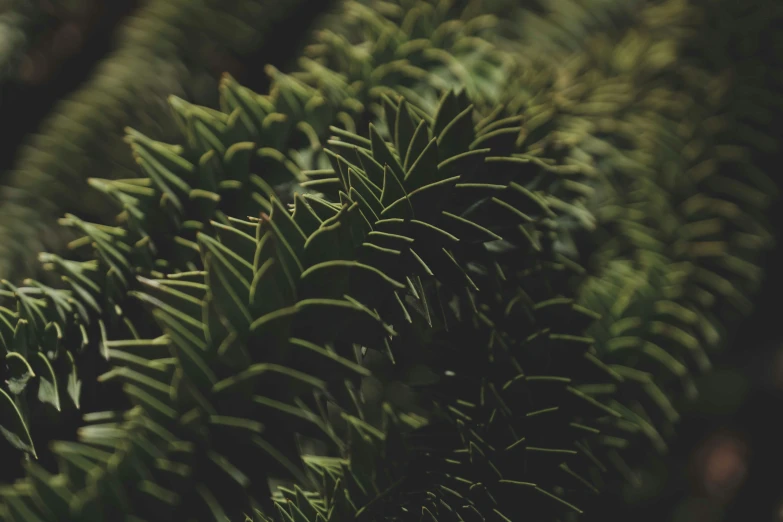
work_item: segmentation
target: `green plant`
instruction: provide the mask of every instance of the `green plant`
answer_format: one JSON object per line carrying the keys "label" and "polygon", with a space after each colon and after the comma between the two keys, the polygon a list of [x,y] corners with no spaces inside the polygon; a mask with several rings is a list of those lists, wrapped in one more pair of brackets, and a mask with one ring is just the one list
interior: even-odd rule
{"label": "green plant", "polygon": [[[51,222],[65,212],[74,212],[98,220],[109,220],[115,209],[85,182],[90,173],[101,172],[104,178],[122,178],[136,176],[133,159],[122,140],[123,128],[130,125],[162,140],[176,139],[177,128],[156,116],[165,110],[165,97],[175,94],[206,104],[213,103],[219,71],[212,70],[220,56],[247,55],[269,44],[264,38],[279,24],[290,19],[299,2],[280,3],[260,0],[145,0],[123,23],[117,32],[113,49],[98,65],[86,84],[58,103],[39,131],[25,139],[12,170],[0,179],[0,275],[12,279],[44,276],[33,269],[35,256],[42,250],[61,251],[71,237],[64,233],[51,234]],[[298,30],[304,32],[309,25],[303,22]],[[323,10],[330,5],[328,0],[318,7]]]}
{"label": "green plant", "polygon": [[[131,129],[127,137],[146,178],[90,181],[124,207],[115,226],[87,223],[70,214],[62,221],[86,235],[72,246],[94,249],[95,260],[76,263],[48,253],[42,259],[66,278],[68,290],[6,284],[18,310],[1,309],[0,337],[7,348],[14,389],[20,392],[37,372],[42,402],[78,397],[73,361],[99,352],[114,365],[100,380],[119,379],[135,407],[130,412],[89,414],[79,443],[57,443],[61,474],[50,475],[31,463],[26,480],[2,493],[9,520],[110,520],[124,516],[144,520],[232,520],[257,510],[276,520],[445,520],[520,519],[538,512],[542,519],[567,519],[590,508],[616,474],[632,479],[633,447],[649,443],[662,452],[678,415],[672,400],[688,391],[690,371],[707,369],[706,348],[724,340],[710,311],[726,269],[749,272],[749,283],[723,292],[741,305],[756,276],[747,270],[768,240],[756,219],[719,212],[731,207],[700,191],[683,213],[669,211],[694,187],[681,176],[657,176],[661,166],[690,167],[698,157],[661,154],[669,146],[684,148],[681,134],[639,131],[655,107],[665,107],[657,131],[686,114],[685,124],[699,124],[709,111],[699,103],[682,108],[675,78],[684,71],[643,45],[646,67],[601,69],[588,55],[538,71],[542,56],[511,47],[513,40],[472,33],[498,21],[491,16],[471,25],[481,4],[415,3],[399,5],[347,2],[337,21],[309,50],[301,72],[290,76],[274,71],[270,96],[260,96],[223,77],[219,111],[169,100],[186,140],[181,146],[154,141]],[[713,234],[724,218],[746,228],[727,249],[742,256],[705,263],[689,244],[702,233]],[[1,396],[5,435],[23,449],[32,451],[21,394]],[[446,35],[443,40],[423,41],[416,31]],[[354,48],[350,38],[361,33],[367,42]],[[445,87],[471,79],[457,94]]]}
{"label": "green plant", "polygon": [[[312,59],[306,72],[309,83],[325,87],[321,93],[298,79],[270,71],[275,82],[269,98],[262,98],[236,85],[229,77],[221,85],[221,104],[227,114],[241,106],[246,113],[242,120],[231,121],[225,115],[174,100],[175,119],[188,134],[187,148],[154,143],[135,131],[129,136],[136,160],[151,178],[156,179],[161,164],[186,179],[194,169],[208,169],[215,160],[208,160],[205,156],[215,144],[212,138],[194,130],[205,125],[215,133],[227,134],[225,148],[241,138],[255,142],[260,150],[259,168],[264,169],[264,179],[274,187],[303,181],[302,169],[316,170],[329,165],[320,143],[328,138],[330,123],[341,122],[353,130],[352,115],[365,120],[372,114],[361,100],[370,105],[367,92],[351,90],[343,80],[323,68],[314,68]],[[30,343],[34,347],[47,345],[41,341],[44,324],[54,320],[59,332],[73,332],[64,336],[71,340],[53,358],[72,358],[91,339],[105,339],[132,335],[138,328],[125,293],[135,284],[133,280],[136,263],[114,257],[106,263],[64,261],[58,255],[44,255],[44,265],[65,279],[68,290],[50,290],[60,296],[60,303],[52,306],[44,301],[37,301],[16,313],[6,308],[7,325],[4,337],[10,341],[20,320],[34,324],[46,316],[40,328],[32,329]],[[155,252],[154,257],[141,262],[145,270],[166,267],[174,256],[183,263],[195,255],[188,243],[177,243],[172,251],[169,243],[195,220],[207,220],[214,209],[208,205],[189,207],[185,216],[168,226],[166,217],[155,218],[155,224],[139,228],[140,211],[131,207],[120,216],[134,231],[136,240],[152,242],[155,249],[166,249],[165,253]],[[121,208],[134,204],[141,197],[144,210],[154,203],[155,193],[135,186],[145,181],[126,180],[115,183],[94,180],[91,185],[112,195]],[[222,197],[219,207],[228,211],[243,213],[232,194],[242,190],[244,186],[226,183],[221,186],[209,186]],[[92,233],[96,227],[70,216],[61,222],[80,233]],[[164,173],[163,189],[178,210],[182,211],[182,197],[175,197]],[[154,158],[161,150],[184,154],[183,159]],[[85,250],[95,238],[87,238],[71,243],[76,249]],[[451,46],[463,32],[458,26],[449,30],[456,35],[448,40]],[[71,294],[82,297],[76,302],[82,306],[75,309],[67,302]],[[381,81],[389,86],[401,81],[398,74]],[[414,38],[398,31],[399,45]],[[443,13],[435,23],[447,25],[449,13]],[[26,383],[30,378],[24,367],[19,368]],[[98,227],[116,234],[124,234],[123,230]],[[194,197],[210,200],[211,194],[200,193]],[[421,82],[421,73],[413,73],[411,80]],[[376,14],[365,9],[360,12],[372,18]],[[413,57],[417,60],[423,54],[420,48]],[[290,160],[280,152],[292,151]],[[86,365],[93,354],[85,353]],[[63,372],[60,384],[67,382]],[[390,59],[388,53],[378,59]],[[99,351],[105,356],[107,351],[102,347]],[[41,292],[31,289],[22,292]]]}
{"label": "green plant", "polygon": [[[83,487],[70,517],[110,518],[136,512],[141,519],[193,518],[200,513],[235,516],[266,503],[268,477],[294,479],[303,485],[314,483],[299,465],[295,432],[335,445],[329,453],[371,451],[385,439],[389,416],[412,417],[409,404],[363,404],[347,377],[354,375],[420,388],[414,397],[433,432],[416,431],[442,440],[407,457],[416,466],[431,451],[443,452],[443,436],[465,460],[435,455],[431,489],[451,464],[464,467],[463,481],[441,487],[462,489],[476,482],[511,480],[510,498],[517,497],[516,488],[531,488],[532,499],[579,510],[549,490],[589,475],[593,456],[615,440],[590,426],[606,424],[608,433],[621,414],[590,397],[578,387],[618,377],[590,354],[590,340],[580,335],[591,316],[578,309],[556,289],[565,282],[562,264],[552,263],[548,235],[554,215],[538,197],[515,182],[546,171],[505,152],[509,142],[486,121],[477,130],[467,98],[446,95],[434,116],[397,104],[392,146],[371,126],[369,139],[341,131],[331,145],[347,147],[349,159],[332,151],[334,170],[321,187],[325,196],[297,198],[293,214],[284,208],[266,182],[251,173],[247,180],[261,189],[230,206],[262,218],[207,221],[195,234],[203,270],[170,274],[169,279],[140,279],[146,289],[133,295],[150,304],[167,338],[105,342],[119,365],[111,374],[126,381],[125,390],[142,407],[121,433],[107,425],[83,429],[85,442],[96,432],[93,450],[61,445],[61,457],[74,450],[86,457],[109,443],[117,463],[95,477],[66,475]],[[338,489],[323,511],[336,521],[351,515],[402,476],[390,469],[386,485],[371,483],[369,460],[350,459],[357,482]],[[125,467],[127,482],[143,459],[137,446],[146,438],[158,459],[139,489],[164,503],[120,497],[116,504],[95,493],[116,479],[114,473]],[[486,455],[501,444],[510,452],[528,452],[533,470],[506,478],[482,478],[491,467],[505,469],[506,455]],[[188,193],[191,201],[217,179],[204,177],[186,192],[183,179],[164,192],[161,178],[154,185],[173,207]],[[242,182],[248,174],[244,164],[230,169],[237,153],[247,160],[251,149],[238,142],[223,155],[228,180]],[[444,508],[413,492],[410,501],[436,513]],[[372,373],[355,361],[357,348],[380,367]],[[124,243],[106,240],[103,261],[119,267],[111,252]],[[492,428],[490,418],[505,414],[520,426]],[[472,353],[448,356],[460,340],[471,338]],[[342,411],[347,428],[326,413],[329,405]],[[541,394],[534,406],[519,403],[521,393]],[[514,502],[498,500],[497,510],[513,516]],[[547,369],[558,354],[562,372],[548,377]],[[320,466],[326,477],[341,460],[327,459]],[[204,505],[185,502],[188,483]],[[551,447],[553,429],[562,434],[564,447]],[[15,514],[23,497],[10,496],[7,507]],[[453,509],[487,509],[486,499],[477,499],[473,508],[455,505]],[[239,501],[249,486],[251,504]],[[97,242],[102,232],[85,227]],[[484,405],[482,395],[500,394]],[[186,484],[169,482],[178,474]],[[340,433],[353,425],[354,435]],[[263,427],[254,418],[269,418]],[[503,390],[515,383],[521,390]]]}

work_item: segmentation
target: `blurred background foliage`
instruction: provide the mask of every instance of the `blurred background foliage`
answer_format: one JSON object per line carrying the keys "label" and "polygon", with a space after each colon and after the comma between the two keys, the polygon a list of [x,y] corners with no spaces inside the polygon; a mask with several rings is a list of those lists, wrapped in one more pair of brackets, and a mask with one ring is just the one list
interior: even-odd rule
{"label": "blurred background foliage", "polygon": [[[165,99],[170,93],[202,105],[215,106],[219,74],[228,72],[253,91],[263,92],[268,84],[264,64],[285,69],[298,53],[318,15],[330,6],[321,0],[0,0],[0,278],[15,280],[31,276],[41,277],[30,253],[62,250],[70,239],[64,229],[52,226],[63,212],[76,210],[92,219],[113,211],[87,189],[63,191],[85,181],[84,170],[100,177],[119,177],[132,171],[133,159],[123,139],[123,127],[130,126],[165,142],[173,133]],[[651,455],[646,467],[637,474],[638,487],[629,487],[607,502],[605,516],[641,521],[752,521],[783,520],[783,333],[780,329],[783,261],[779,239],[762,263],[766,277],[752,313],[733,334],[731,349],[715,358],[715,370],[699,380],[699,398],[682,406],[686,414],[666,459]],[[694,57],[720,56],[728,70],[737,77],[783,84],[780,42],[767,27],[750,38],[737,33],[753,27],[753,16],[763,28],[765,13],[779,8],[780,0],[698,0],[707,6],[709,34],[701,35]],[[539,51],[553,54],[580,48],[585,33],[620,29],[643,0],[585,0],[564,2],[524,0],[531,6],[520,31]],[[765,133],[773,138],[766,154],[767,170],[781,189],[780,163],[781,123],[769,120]],[[777,237],[783,218],[779,202],[769,217]],[[49,205],[53,194],[79,193],[79,198]],[[607,22],[597,27],[591,21],[600,18]]]}

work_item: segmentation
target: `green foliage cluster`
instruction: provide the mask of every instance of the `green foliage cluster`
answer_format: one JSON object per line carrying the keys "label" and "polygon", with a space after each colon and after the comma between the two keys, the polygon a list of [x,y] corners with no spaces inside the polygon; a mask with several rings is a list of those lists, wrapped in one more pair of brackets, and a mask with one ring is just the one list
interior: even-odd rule
{"label": "green foliage cluster", "polygon": [[[136,176],[134,162],[122,140],[122,129],[129,125],[162,139],[176,140],[178,129],[156,116],[166,110],[164,101],[168,95],[175,94],[205,104],[212,104],[218,80],[209,63],[225,53],[247,54],[266,44],[264,37],[276,23],[284,22],[303,3],[299,0],[283,3],[265,0],[145,0],[123,23],[116,33],[112,53],[99,63],[86,84],[58,103],[37,132],[26,139],[19,151],[13,170],[3,175],[0,186],[0,274],[6,277],[38,276],[30,267],[39,251],[63,248],[57,240],[63,233],[53,234],[51,223],[66,211],[88,214],[94,219],[109,219],[115,209],[85,183],[89,173],[101,172],[103,177],[118,178]],[[9,19],[21,17],[25,9],[37,14],[36,2],[25,1],[8,13]],[[23,26],[17,23],[13,28],[23,37]],[[16,44],[14,53],[18,54],[22,48]]]}
{"label": "green foliage cluster", "polygon": [[[92,255],[88,262],[42,253],[44,265],[63,278],[63,287],[3,281],[8,305],[0,310],[0,339],[6,350],[8,389],[0,391],[0,431],[10,443],[33,456],[37,450],[29,409],[79,405],[80,361],[102,355],[113,367],[98,379],[119,381],[134,407],[128,412],[89,413],[78,442],[55,443],[60,472],[53,475],[30,461],[25,479],[0,491],[5,518],[15,521],[183,520],[340,521],[351,519],[400,521],[569,520],[593,507],[617,476],[630,479],[640,447],[663,451],[677,420],[677,400],[693,392],[692,374],[709,368],[708,352],[726,339],[721,326],[734,311],[745,312],[760,275],[756,258],[771,241],[760,219],[772,189],[735,134],[748,132],[746,99],[720,73],[680,54],[691,49],[697,9],[678,1],[649,2],[635,11],[613,10],[611,2],[570,2],[570,26],[554,8],[510,14],[504,1],[346,1],[324,23],[294,74],[268,69],[274,83],[268,95],[258,95],[223,76],[218,110],[168,99],[184,143],[168,144],[129,128],[126,137],[144,177],[90,180],[91,185],[123,208],[114,225],[91,223],[69,214],[60,221],[83,235],[71,245]],[[519,30],[568,26],[570,37],[552,32],[535,48]],[[617,20],[632,21],[632,30],[594,33]],[[604,6],[579,19],[573,9],[590,4]]]}

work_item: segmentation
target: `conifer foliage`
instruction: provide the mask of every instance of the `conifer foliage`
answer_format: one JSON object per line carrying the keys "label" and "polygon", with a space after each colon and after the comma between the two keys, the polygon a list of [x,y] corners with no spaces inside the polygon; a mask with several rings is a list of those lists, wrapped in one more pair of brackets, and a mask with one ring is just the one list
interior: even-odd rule
{"label": "conifer foliage", "polygon": [[[84,235],[71,245],[92,255],[86,262],[51,253],[40,255],[45,266],[62,277],[62,287],[3,281],[0,339],[6,350],[7,387],[0,390],[0,431],[7,442],[30,456],[25,478],[0,490],[2,515],[10,521],[193,520],[286,522],[574,520],[593,506],[616,477],[628,477],[639,449],[663,451],[677,420],[676,400],[692,391],[690,375],[709,368],[708,348],[723,341],[712,302],[744,303],[753,289],[756,256],[770,241],[753,206],[760,191],[724,177],[682,203],[683,185],[655,170],[665,164],[710,179],[695,153],[680,162],[655,155],[684,146],[680,135],[663,131],[676,117],[699,127],[708,110],[699,104],[679,110],[680,70],[651,50],[640,67],[598,67],[588,53],[549,67],[500,21],[505,2],[414,1],[380,2],[346,1],[327,19],[294,74],[268,69],[274,83],[268,95],[255,94],[225,75],[220,84],[220,109],[201,107],[172,96],[168,102],[184,139],[178,144],[162,143],[129,128],[125,137],[143,176],[129,179],[90,179],[90,184],[123,209],[114,224],[97,224],[67,214],[60,222]],[[77,442],[57,442],[51,448],[61,465],[55,475],[33,462],[40,451],[29,409],[78,407],[82,381],[120,381],[132,410],[87,413]],[[729,244],[706,245],[696,240],[728,224],[736,228]],[[113,369],[99,377],[80,372],[80,360],[107,358]],[[667,213],[675,206],[689,232],[679,238]],[[643,119],[660,103],[659,132]],[[736,272],[752,275],[734,286],[724,282]],[[728,185],[741,192],[739,200],[723,201]],[[643,11],[652,18],[670,1]]]}

